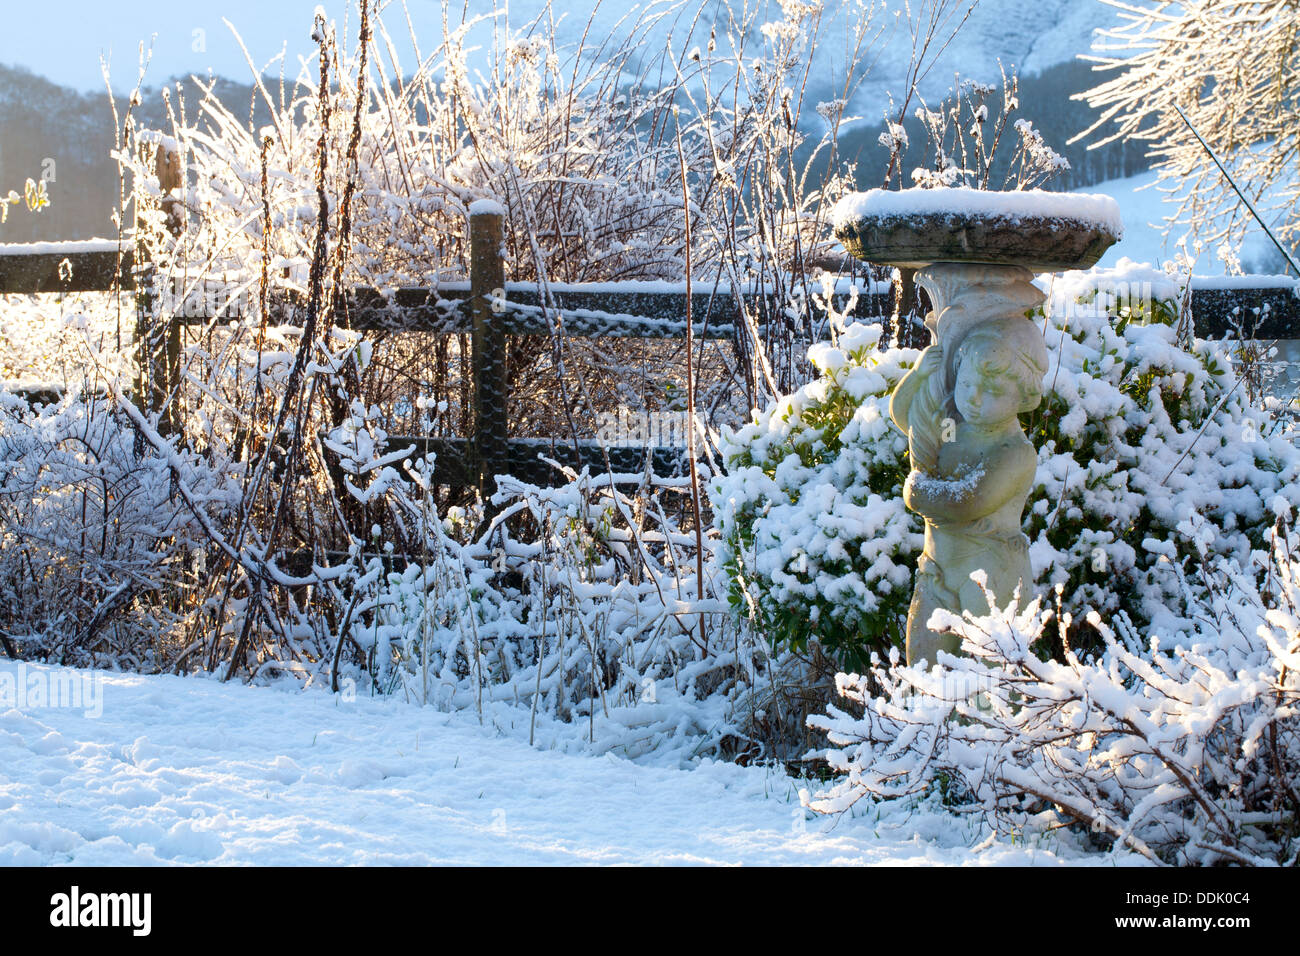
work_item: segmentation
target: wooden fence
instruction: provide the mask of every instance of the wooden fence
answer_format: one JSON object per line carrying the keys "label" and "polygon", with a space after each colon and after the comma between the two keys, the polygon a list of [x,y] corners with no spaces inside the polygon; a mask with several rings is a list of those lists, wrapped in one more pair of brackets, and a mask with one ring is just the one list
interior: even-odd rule
{"label": "wooden fence", "polygon": [[[436,288],[407,288],[387,297],[368,287],[350,292],[349,321],[358,330],[404,330],[471,335],[473,430],[466,438],[391,438],[390,448],[410,447],[437,453],[435,480],[445,485],[492,487],[494,474],[508,474],[542,485],[558,477],[539,453],[570,466],[608,467],[632,480],[650,464],[659,475],[683,475],[685,449],[679,446],[631,447],[590,442],[508,437],[510,398],[505,362],[507,336],[523,335],[676,339],[685,337],[688,302],[684,291],[653,283],[539,287],[505,282],[501,213],[481,211],[471,216],[471,276],[468,282],[444,284]],[[149,407],[157,411],[179,375],[180,327],[187,324],[204,324],[231,314],[212,307],[214,284],[191,291],[189,298],[169,305],[166,327],[153,327],[150,317],[158,311],[149,262],[137,266],[131,246],[72,242],[0,248],[0,293],[38,293],[136,290],[143,317],[136,334],[148,343],[149,385],[142,385]],[[1260,316],[1254,332],[1258,338],[1300,338],[1300,297],[1286,285],[1249,287],[1238,280],[1232,287],[1193,288],[1192,306],[1198,336],[1232,335],[1234,316]],[[745,320],[737,300],[745,301],[750,313],[778,314],[782,303],[763,300],[763,291],[719,289],[693,293],[689,303],[695,337],[725,341],[741,334]],[[859,313],[889,314],[890,294],[871,290],[860,298]],[[294,302],[279,296],[275,306],[283,318],[294,307]],[[53,393],[32,392],[31,400],[51,400]]]}
{"label": "wooden fence", "polygon": [[[348,315],[352,329],[469,334],[474,428],[465,438],[390,437],[390,451],[406,447],[436,453],[435,480],[443,485],[492,487],[496,473],[540,484],[550,484],[559,476],[541,455],[568,466],[606,468],[631,483],[649,466],[661,476],[684,475],[686,448],[678,446],[638,446],[616,443],[508,437],[510,392],[506,369],[506,340],[515,335],[656,339],[685,338],[688,302],[686,294],[663,283],[536,286],[505,282],[501,214],[484,211],[471,216],[471,280],[428,288],[404,288],[386,297],[373,288],[359,287],[350,292]],[[0,245],[0,292],[33,293],[138,290],[145,314],[137,328],[138,340],[146,340],[151,388],[143,386],[151,410],[158,411],[179,375],[180,328],[235,316],[241,309],[213,307],[225,299],[227,286],[213,281],[176,294],[166,303],[167,329],[154,328],[148,314],[158,310],[149,263],[136,269],[131,248],[107,248],[86,243],[33,244],[15,252]],[[692,293],[689,304],[696,339],[734,340],[746,321],[730,288]],[[780,303],[761,291],[746,290],[740,297],[753,313],[774,314]],[[287,296],[277,296],[271,307],[283,318],[298,304]],[[889,293],[875,293],[872,307],[879,311],[888,308]],[[27,396],[36,402],[57,397],[47,390],[33,390]],[[848,293],[837,294],[841,308]]]}

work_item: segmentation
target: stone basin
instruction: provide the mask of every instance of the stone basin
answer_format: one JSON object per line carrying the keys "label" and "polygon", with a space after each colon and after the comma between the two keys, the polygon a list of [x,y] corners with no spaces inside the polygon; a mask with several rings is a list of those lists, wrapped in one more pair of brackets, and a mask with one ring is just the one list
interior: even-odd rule
{"label": "stone basin", "polygon": [[836,236],[856,259],[879,264],[915,268],[938,262],[1016,265],[1040,272],[1091,268],[1122,234],[1122,220],[1116,200],[1106,195],[1028,191],[999,192],[957,188],[877,190],[847,195],[835,207],[831,219]]}

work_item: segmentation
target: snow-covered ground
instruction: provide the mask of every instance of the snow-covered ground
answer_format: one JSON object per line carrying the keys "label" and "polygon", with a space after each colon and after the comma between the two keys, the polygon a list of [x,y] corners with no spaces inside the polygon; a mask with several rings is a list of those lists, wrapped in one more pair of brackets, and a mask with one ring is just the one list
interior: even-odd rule
{"label": "snow-covered ground", "polygon": [[956,818],[929,804],[874,807],[851,818],[803,818],[796,781],[775,770],[710,762],[688,769],[648,766],[616,758],[568,755],[529,746],[527,712],[500,708],[479,724],[474,712],[444,713],[398,701],[222,684],[206,679],[80,671],[0,660],[0,863],[103,865],[182,864],[995,864],[1132,863],[1132,856],[1084,855],[1060,837],[1033,833],[988,842],[973,822]]}

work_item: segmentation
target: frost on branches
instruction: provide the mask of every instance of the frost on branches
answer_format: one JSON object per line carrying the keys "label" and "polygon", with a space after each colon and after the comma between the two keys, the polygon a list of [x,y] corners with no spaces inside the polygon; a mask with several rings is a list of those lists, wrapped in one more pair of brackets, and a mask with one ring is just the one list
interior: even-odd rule
{"label": "frost on branches", "polygon": [[1150,142],[1162,179],[1177,189],[1181,204],[1175,220],[1197,229],[1197,239],[1213,248],[1226,240],[1238,243],[1252,218],[1174,108],[1180,106],[1284,244],[1300,242],[1300,178],[1296,172],[1300,149],[1300,55],[1296,4],[1287,0],[1194,0],[1186,3],[1150,2],[1142,4],[1105,0],[1117,9],[1121,25],[1105,33],[1097,68],[1113,75],[1085,94],[1090,105],[1101,110],[1099,120],[1079,137],[1099,131],[1105,136],[1096,145],[1127,138]]}
{"label": "frost on branches", "polygon": [[839,691],[855,705],[853,713],[835,706],[809,723],[826,732],[833,747],[825,753],[829,765],[844,776],[830,788],[805,799],[817,812],[841,813],[860,800],[895,798],[942,785],[948,802],[976,808],[995,832],[1019,833],[1041,814],[1085,827],[1096,839],[1132,849],[1155,862],[1186,864],[1296,862],[1300,847],[1295,825],[1300,807],[1300,633],[1297,541],[1280,518],[1265,591],[1233,561],[1217,561],[1200,572],[1210,586],[1194,633],[1171,640],[1153,628],[1144,639],[1122,613],[1109,625],[1094,611],[1087,616],[1102,644],[1094,654],[1080,654],[1068,644],[1068,614],[1057,621],[1065,649],[1059,660],[1044,659],[1039,640],[1054,614],[1036,601],[1018,616],[1013,604],[980,617],[937,611],[931,623],[961,636],[963,657],[940,653],[939,666],[931,670],[902,666],[895,651],[886,665],[876,657],[869,675],[839,674]]}
{"label": "frost on branches", "polygon": [[[966,187],[982,190],[996,189],[1009,191],[1035,189],[1071,167],[1068,161],[1048,145],[1041,134],[1027,118],[1010,119],[1019,108],[1018,77],[1003,72],[1000,90],[991,84],[959,79],[948,98],[935,109],[922,106],[914,112],[926,135],[927,166],[916,167],[911,174],[911,183],[920,188]],[[909,143],[902,126],[887,121],[887,131],[879,137],[896,163]],[[1013,143],[1012,128],[1018,138]]]}

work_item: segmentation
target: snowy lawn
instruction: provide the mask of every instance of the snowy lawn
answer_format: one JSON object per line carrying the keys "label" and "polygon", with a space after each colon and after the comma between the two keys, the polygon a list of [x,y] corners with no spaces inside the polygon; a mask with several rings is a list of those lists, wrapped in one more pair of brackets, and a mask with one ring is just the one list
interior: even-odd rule
{"label": "snowy lawn", "polygon": [[[0,664],[0,861],[7,864],[129,865],[183,863],[258,864],[1039,864],[1132,862],[1132,858],[1082,854],[1052,836],[985,842],[976,827],[928,806],[873,808],[853,818],[800,820],[797,782],[774,770],[709,762],[688,771],[530,748],[527,711],[502,708],[480,726],[474,713],[444,713],[394,700],[344,700],[329,694],[221,684],[208,679],[76,671],[6,661]],[[43,705],[27,688],[50,687],[57,676],[93,681],[76,707]]]}

